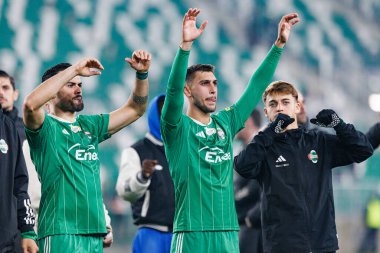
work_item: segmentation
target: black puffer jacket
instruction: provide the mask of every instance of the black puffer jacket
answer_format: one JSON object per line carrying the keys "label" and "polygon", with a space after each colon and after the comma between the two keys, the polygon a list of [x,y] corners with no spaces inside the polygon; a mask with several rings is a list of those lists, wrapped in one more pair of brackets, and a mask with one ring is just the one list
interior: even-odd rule
{"label": "black puffer jacket", "polygon": [[27,192],[28,186],[28,176],[23,154],[21,140],[14,123],[11,119],[4,115],[0,104],[0,198],[1,202],[0,209],[0,249],[4,248],[8,245],[12,245],[18,230],[19,229],[21,233],[26,232],[33,231],[34,222],[34,215],[30,205],[30,200]]}
{"label": "black puffer jacket", "polygon": [[355,130],[354,126],[350,124],[342,124],[336,128],[336,136],[320,132],[309,132],[302,128],[287,131],[277,135],[272,131],[260,132],[247,147],[235,159],[235,170],[244,177],[258,179],[263,188],[262,203],[262,221],[264,252],[283,253],[330,252],[338,249],[338,242],[336,229],[331,168],[342,166],[355,162],[361,162],[371,156],[373,149],[366,136],[360,132]]}

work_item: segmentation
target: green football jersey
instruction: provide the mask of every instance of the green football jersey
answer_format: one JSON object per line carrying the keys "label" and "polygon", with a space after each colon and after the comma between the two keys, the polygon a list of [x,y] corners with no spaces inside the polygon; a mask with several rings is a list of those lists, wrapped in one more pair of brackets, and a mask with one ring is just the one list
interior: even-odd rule
{"label": "green football jersey", "polygon": [[108,130],[109,114],[104,115],[82,116],[77,116],[75,122],[71,123],[50,115],[45,115],[44,123],[39,130],[34,131],[26,129],[26,134],[30,147],[30,152],[41,182],[41,198],[38,221],[38,234],[40,239],[48,235],[65,234],[89,234],[106,233],[106,227],[100,179],[100,162],[98,158],[98,144],[110,137]]}
{"label": "green football jersey", "polygon": [[244,123],[232,106],[231,108],[227,108],[216,115],[212,115],[210,123],[205,125],[192,119],[183,114],[180,121],[174,128],[163,122],[164,135],[167,143],[167,158],[170,165],[171,173],[175,187],[176,208],[174,230],[177,231],[204,231],[227,230],[239,230],[236,215],[236,211],[234,203],[233,180],[233,157],[232,142],[235,135],[244,125]]}
{"label": "green football jersey", "polygon": [[283,49],[273,46],[265,59],[253,75],[246,89],[234,106],[227,108],[215,115],[211,115],[210,123],[205,125],[181,113],[185,99],[183,93],[190,51],[179,50],[173,64],[168,83],[161,119],[161,132],[168,162],[175,189],[175,207],[174,232],[189,231],[204,231],[239,230],[234,200],[233,183],[233,157],[232,142],[235,135],[240,129],[244,127],[244,123],[259,101],[264,91],[269,84],[272,78]]}

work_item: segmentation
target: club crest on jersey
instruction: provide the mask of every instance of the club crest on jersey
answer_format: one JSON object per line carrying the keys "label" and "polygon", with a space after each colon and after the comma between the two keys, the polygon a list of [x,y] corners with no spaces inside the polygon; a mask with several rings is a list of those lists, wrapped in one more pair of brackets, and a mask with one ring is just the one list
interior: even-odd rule
{"label": "club crest on jersey", "polygon": [[219,128],[217,128],[217,133],[220,139],[221,138],[223,141],[225,138],[225,134],[223,130]]}
{"label": "club crest on jersey", "polygon": [[82,131],[81,127],[80,126],[76,126],[70,125],[71,131],[75,133]]}
{"label": "club crest on jersey", "polygon": [[215,128],[211,128],[205,127],[205,131],[208,136],[210,136],[216,133],[216,129]]}
{"label": "club crest on jersey", "polygon": [[85,131],[84,130],[84,134],[90,139],[92,139],[92,137],[91,132]]}
{"label": "club crest on jersey", "polygon": [[227,107],[223,110],[228,111],[229,111],[233,109],[233,107]]}
{"label": "club crest on jersey", "polygon": [[0,151],[4,154],[6,154],[8,151],[8,145],[5,141],[4,139],[0,139]]}
{"label": "club crest on jersey", "polygon": [[316,151],[315,150],[311,150],[309,154],[308,155],[308,159],[312,161],[313,163],[317,163],[318,161],[318,155]]}

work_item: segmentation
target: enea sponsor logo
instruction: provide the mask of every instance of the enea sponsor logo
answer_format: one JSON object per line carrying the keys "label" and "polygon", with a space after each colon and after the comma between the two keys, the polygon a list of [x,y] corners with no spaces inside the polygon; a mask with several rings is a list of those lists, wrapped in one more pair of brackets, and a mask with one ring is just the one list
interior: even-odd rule
{"label": "enea sponsor logo", "polygon": [[210,163],[217,164],[221,163],[225,161],[231,160],[231,155],[228,151],[228,153],[226,153],[221,149],[217,147],[211,148],[207,146],[205,147],[204,147],[198,151],[202,157],[204,157],[205,160]]}
{"label": "enea sponsor logo", "polygon": [[95,147],[94,145],[90,145],[86,148],[88,149],[81,149],[79,143],[78,143],[74,145],[68,150],[69,154],[71,150],[75,149],[75,159],[79,161],[94,161],[98,160],[98,154],[99,153],[95,152]]}

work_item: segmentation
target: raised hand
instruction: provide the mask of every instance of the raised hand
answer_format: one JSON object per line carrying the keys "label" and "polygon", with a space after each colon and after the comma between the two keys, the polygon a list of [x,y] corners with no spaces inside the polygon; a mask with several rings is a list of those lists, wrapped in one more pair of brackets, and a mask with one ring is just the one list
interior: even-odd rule
{"label": "raised hand", "polygon": [[158,163],[158,161],[157,160],[153,160],[145,159],[142,164],[142,174],[144,177],[145,178],[150,178],[153,173],[155,169],[155,167]]}
{"label": "raised hand", "polygon": [[334,110],[328,109],[324,109],[317,114],[315,118],[310,119],[310,121],[311,123],[321,127],[334,128],[343,122]]}
{"label": "raised hand", "polygon": [[282,17],[281,21],[279,22],[278,29],[278,36],[275,44],[279,47],[284,47],[284,46],[288,40],[292,26],[299,22],[300,21],[299,17],[297,13],[290,13],[292,14],[288,14]]}
{"label": "raised hand", "polygon": [[125,58],[125,62],[126,60],[134,70],[135,69],[138,72],[143,73],[148,71],[150,67],[151,61],[151,54],[144,50],[137,50],[135,51],[134,51],[131,58]]}
{"label": "raised hand", "polygon": [[185,15],[183,19],[182,30],[182,46],[180,46],[184,49],[188,49],[186,44],[190,42],[190,44],[201,35],[207,24],[207,21],[204,21],[198,29],[196,26],[196,18],[200,12],[200,10],[196,8],[190,8]]}
{"label": "raised hand", "polygon": [[100,62],[95,58],[86,58],[81,60],[74,65],[76,73],[81,76],[88,76],[99,75],[102,73],[98,70],[104,70],[104,68]]}
{"label": "raised hand", "polygon": [[270,122],[269,129],[270,129],[276,133],[282,133],[286,128],[288,126],[294,122],[296,120],[285,114],[279,113],[275,120],[271,123]]}

